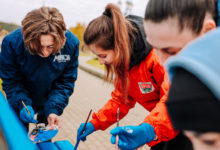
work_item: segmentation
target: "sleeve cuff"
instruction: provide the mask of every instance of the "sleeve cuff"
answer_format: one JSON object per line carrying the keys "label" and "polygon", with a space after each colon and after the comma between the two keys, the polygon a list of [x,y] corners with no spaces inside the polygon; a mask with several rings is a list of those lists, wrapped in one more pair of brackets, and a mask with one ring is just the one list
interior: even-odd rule
{"label": "sleeve cuff", "polygon": [[61,115],[58,113],[57,109],[53,108],[47,109],[45,107],[44,112],[45,110],[45,116],[48,117],[49,115],[49,114],[53,113],[59,116]]}
{"label": "sleeve cuff", "polygon": [[99,124],[97,120],[93,119],[89,122],[91,122],[95,128],[95,131],[100,129],[99,126]]}

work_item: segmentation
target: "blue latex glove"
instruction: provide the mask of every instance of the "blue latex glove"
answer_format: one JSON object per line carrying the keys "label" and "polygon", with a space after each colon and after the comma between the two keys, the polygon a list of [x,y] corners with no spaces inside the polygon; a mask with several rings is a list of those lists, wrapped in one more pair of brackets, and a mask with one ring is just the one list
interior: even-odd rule
{"label": "blue latex glove", "polygon": [[24,106],[20,112],[20,118],[23,122],[28,123],[37,123],[38,121],[34,119],[34,115],[35,113],[32,107],[31,106],[27,106],[27,108],[31,114],[31,117],[25,108]]}
{"label": "blue latex glove", "polygon": [[58,129],[53,129],[55,130],[51,130],[41,131],[41,129],[35,138],[34,137],[34,142],[44,142],[50,140],[54,137],[55,137],[58,132]]}
{"label": "blue latex glove", "polygon": [[111,141],[112,144],[115,144],[116,142],[116,138],[117,134],[119,136],[118,147],[122,149],[123,150],[132,150],[137,148],[153,140],[155,136],[155,134],[153,126],[149,124],[145,123],[142,124],[138,126],[131,126],[117,127],[112,130],[111,131],[110,133],[112,134]]}
{"label": "blue latex glove", "polygon": [[85,123],[81,123],[80,127],[78,128],[77,135],[77,141],[82,140],[82,141],[86,141],[86,136],[87,136],[95,131],[95,128],[91,122],[88,122],[83,133],[82,129],[83,131],[83,127]]}

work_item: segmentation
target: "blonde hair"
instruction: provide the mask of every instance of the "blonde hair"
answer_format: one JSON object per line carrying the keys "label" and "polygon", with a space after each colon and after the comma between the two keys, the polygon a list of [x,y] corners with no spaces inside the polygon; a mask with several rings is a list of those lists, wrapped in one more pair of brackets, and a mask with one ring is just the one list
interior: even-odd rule
{"label": "blonde hair", "polygon": [[40,42],[40,36],[43,35],[49,35],[53,36],[54,40],[54,49],[52,53],[54,55],[64,46],[66,39],[65,35],[66,27],[62,14],[60,13],[58,9],[54,8],[46,7],[41,7],[41,8],[33,10],[26,15],[25,17],[22,21],[22,33],[24,42],[26,46],[30,53],[34,55],[37,54],[37,55],[42,54]]}

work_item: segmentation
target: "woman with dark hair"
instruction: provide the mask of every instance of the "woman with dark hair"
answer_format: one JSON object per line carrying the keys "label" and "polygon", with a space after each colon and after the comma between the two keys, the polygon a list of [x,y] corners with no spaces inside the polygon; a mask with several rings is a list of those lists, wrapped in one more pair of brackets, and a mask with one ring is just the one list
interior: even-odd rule
{"label": "woman with dark hair", "polygon": [[168,111],[175,129],[182,131],[191,141],[193,145],[194,150],[220,150],[220,120],[219,116],[220,112],[220,69],[219,65],[220,63],[219,59],[220,55],[220,45],[219,41],[220,35],[220,29],[216,28],[218,29],[211,31],[188,46],[178,55],[172,58],[168,59],[166,63],[172,83],[171,86],[168,99],[166,103]]}
{"label": "woman with dark hair", "polygon": [[[218,12],[219,3],[217,6],[217,0],[149,0],[146,9],[144,22],[145,32],[147,35],[147,40],[156,51],[160,58],[161,62],[165,62],[168,58],[175,55],[180,56],[184,53],[183,47],[189,45],[196,39],[206,34],[212,30],[216,28],[216,23],[218,19]],[[189,95],[198,94],[197,90],[201,90],[199,88],[187,83],[192,82],[193,84],[192,80],[184,80],[184,78],[180,78],[178,83],[180,83],[178,88],[172,85],[170,91],[176,94],[173,100],[172,106],[174,106],[170,114],[172,120],[172,116],[177,116],[175,119],[184,126],[188,123],[191,117],[184,117],[190,114],[197,117],[196,112],[197,114],[197,108],[201,108],[194,105],[195,109],[190,110],[192,106],[190,107],[192,98],[189,99]],[[179,61],[174,62],[173,65],[185,65],[184,63],[188,64],[189,69],[193,67],[193,59],[195,58],[200,59],[211,58],[209,53],[213,54],[217,53],[211,48],[212,44],[209,41],[210,45],[204,50],[207,54],[203,54],[202,49],[204,46],[202,42],[196,46],[201,47],[201,52],[192,48],[188,52],[189,55],[191,50],[193,58],[187,59],[187,57],[181,57],[184,58]],[[192,148],[192,144],[188,139],[184,138],[184,134],[180,133],[182,137],[181,144],[178,144],[182,147],[187,147],[187,145]],[[185,98],[189,101],[184,106],[182,102]],[[195,67],[199,69],[200,64],[196,63]],[[178,103],[178,99],[180,101],[179,106],[177,105],[173,105],[174,103]],[[185,71],[181,71],[177,74],[184,74]],[[204,93],[203,92],[199,94],[202,98]],[[180,89],[186,91],[182,92],[179,92]],[[196,121],[195,117],[192,117],[194,121]],[[172,126],[176,127],[175,122]],[[204,70],[201,71],[207,72],[207,69]],[[186,111],[185,115],[182,114]],[[194,88],[196,90],[191,90]],[[169,95],[169,100],[171,95]],[[179,110],[177,109],[182,108]]]}
{"label": "woman with dark hair", "polygon": [[147,37],[147,41],[155,50],[160,57],[161,62],[165,62],[165,60],[171,56],[178,54],[182,48],[192,41],[208,32],[216,27],[216,23],[218,18],[217,5],[217,0],[149,0],[146,9],[144,22],[145,32],[148,36]]}
{"label": "woman with dark hair", "polygon": [[113,81],[113,73],[115,76],[114,82],[115,90],[111,93],[112,98],[96,113],[94,113],[91,121],[86,126],[85,131],[81,131],[83,130],[84,123],[81,124],[78,130],[77,140],[86,140],[86,136],[97,130],[104,130],[117,121],[117,111],[119,110],[121,119],[127,114],[130,109],[134,107],[136,102],[137,102],[150,112],[149,114],[140,125],[134,126],[117,127],[111,131],[112,136],[111,141],[114,145],[116,141],[116,136],[119,136],[118,146],[122,149],[134,149],[140,147],[146,143],[150,146],[154,146],[162,141],[168,141],[176,136],[177,132],[173,130],[165,105],[167,98],[167,93],[169,86],[164,69],[160,64],[157,56],[150,46],[145,42],[146,36],[143,27],[143,18],[135,16],[130,16],[124,18],[119,8],[112,4],[107,5],[103,14],[89,23],[84,34],[84,42],[93,53],[97,56],[100,63],[106,65],[107,74],[105,80],[109,81]]}

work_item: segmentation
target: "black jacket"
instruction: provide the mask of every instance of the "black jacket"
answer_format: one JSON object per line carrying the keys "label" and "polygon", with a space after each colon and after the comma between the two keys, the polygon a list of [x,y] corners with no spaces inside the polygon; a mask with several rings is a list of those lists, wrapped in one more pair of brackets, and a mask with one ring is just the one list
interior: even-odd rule
{"label": "black jacket", "polygon": [[148,44],[146,40],[146,36],[143,25],[143,21],[144,19],[142,17],[133,15],[130,15],[125,18],[131,23],[133,27],[137,29],[138,30],[134,31],[134,38],[130,36],[131,48],[132,48],[131,51],[130,62],[129,69],[130,69],[134,66],[138,64],[143,60],[145,59],[148,54],[149,54],[152,49],[152,47]]}

